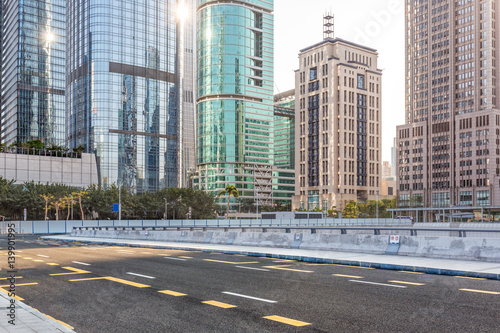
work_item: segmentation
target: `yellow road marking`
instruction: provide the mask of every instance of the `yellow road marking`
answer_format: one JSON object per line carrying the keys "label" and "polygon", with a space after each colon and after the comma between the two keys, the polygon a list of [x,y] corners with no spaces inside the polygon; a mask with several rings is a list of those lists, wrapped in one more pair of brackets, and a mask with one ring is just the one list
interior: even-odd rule
{"label": "yellow road marking", "polygon": [[340,274],[331,274],[334,276],[341,277],[353,278],[360,279],[365,277],[357,276],[346,275]]}
{"label": "yellow road marking", "polygon": [[336,266],[347,267],[355,268],[368,269],[376,269],[372,267],[354,266],[348,265],[336,264],[332,264]]}
{"label": "yellow road marking", "polygon": [[[7,280],[11,278],[9,278],[5,277],[7,278],[0,278],[0,280]],[[16,275],[15,279],[19,279],[24,277],[21,276],[18,276],[18,278]]]}
{"label": "yellow road marking", "polygon": [[47,265],[55,266],[60,264],[54,263],[47,263]]}
{"label": "yellow road marking", "polygon": [[201,303],[207,304],[218,307],[225,308],[234,308],[238,306],[227,304],[228,303],[217,302],[219,301],[215,301],[211,300],[213,301],[204,301]]}
{"label": "yellow road marking", "polygon": [[179,256],[179,258],[191,259],[194,257],[184,256]]}
{"label": "yellow road marking", "polygon": [[33,259],[30,257],[26,257],[23,259]]}
{"label": "yellow road marking", "polygon": [[143,254],[153,254],[150,252],[140,252]]}
{"label": "yellow road marking", "polygon": [[134,286],[139,288],[143,288],[150,287],[150,285],[148,285],[137,283],[130,281],[116,278],[107,276],[109,277],[86,278],[82,279],[76,279],[68,280],[74,282],[81,281],[98,280],[102,280],[102,279],[116,282],[128,285]]}
{"label": "yellow road marking", "polygon": [[426,273],[421,272],[405,271],[399,271],[397,272],[412,274],[417,274],[421,275]]}
{"label": "yellow road marking", "polygon": [[236,256],[246,256],[248,255],[235,254],[233,255]]}
{"label": "yellow road marking", "polygon": [[[0,288],[0,292],[1,291],[7,294],[8,295],[9,293],[10,292],[2,288]],[[24,299],[18,296],[16,296],[12,297],[18,300],[23,301]]]}
{"label": "yellow road marking", "polygon": [[274,315],[272,316],[266,316],[262,318],[267,319],[290,325],[294,326],[299,327],[310,325],[312,324],[310,323],[304,322],[284,317]]}
{"label": "yellow road marking", "polygon": [[302,270],[288,268],[284,268],[290,266],[288,265],[282,265],[280,266],[261,266],[264,268],[268,268],[281,270],[292,271],[306,273],[314,273],[314,271]]}
{"label": "yellow road marking", "polygon": [[255,261],[253,262],[233,262],[218,260],[206,259],[202,259],[205,261],[216,262],[220,263],[235,264],[241,265],[242,264],[249,264],[260,263]]}
{"label": "yellow road marking", "polygon": [[57,243],[49,243],[49,244],[58,246],[61,244]]}
{"label": "yellow road marking", "polygon": [[51,276],[70,275],[79,274],[83,274],[92,273],[89,271],[87,271],[76,268],[70,267],[61,267],[61,268],[72,271],[72,273],[61,273],[49,274]]}
{"label": "yellow road marking", "polygon": [[177,292],[169,290],[164,290],[160,291],[157,292],[167,294],[169,295],[174,296],[186,296],[187,294]]}
{"label": "yellow road marking", "polygon": [[478,280],[486,280],[488,279],[482,278],[467,277],[461,276],[454,276],[457,278],[469,279]]}
{"label": "yellow road marking", "polygon": [[[33,282],[35,283],[31,283],[17,284],[15,285],[16,287],[19,286],[36,285],[38,285],[38,283],[37,282]],[[9,285],[1,285],[0,288],[9,287],[11,286]]]}
{"label": "yellow road marking", "polygon": [[36,262],[43,262],[45,261],[38,259],[36,259],[32,261]]}
{"label": "yellow road marking", "polygon": [[276,259],[272,262],[294,262],[297,260],[282,259]]}
{"label": "yellow road marking", "polygon": [[70,329],[74,329],[75,328],[65,323],[50,316],[46,314],[44,314],[47,318],[51,319],[61,324]]}
{"label": "yellow road marking", "polygon": [[401,281],[391,280],[387,282],[391,283],[395,283],[411,285],[422,286],[426,284],[422,283],[418,283],[412,282]]}
{"label": "yellow road marking", "polygon": [[482,290],[466,289],[460,289],[458,290],[465,291],[480,293],[491,294],[496,295],[500,295],[500,292],[486,291]]}

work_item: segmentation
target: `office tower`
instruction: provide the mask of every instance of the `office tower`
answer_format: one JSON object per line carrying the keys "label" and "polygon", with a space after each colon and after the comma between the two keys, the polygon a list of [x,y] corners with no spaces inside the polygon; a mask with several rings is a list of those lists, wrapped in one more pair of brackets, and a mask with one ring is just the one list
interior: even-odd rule
{"label": "office tower", "polygon": [[189,61],[192,57],[193,48],[189,26],[192,22],[190,2],[162,0],[98,0],[94,1],[68,0],[67,21],[67,121],[68,143],[71,148],[82,145],[87,152],[94,152],[97,156],[101,183],[105,186],[114,183],[121,184],[135,192],[154,191],[162,188],[179,186],[184,176],[183,163],[187,161],[183,144],[183,123],[190,104],[194,102]]}
{"label": "office tower", "polygon": [[[196,186],[209,192],[218,193],[229,184],[236,185],[240,193],[240,200],[256,200],[261,205],[272,205],[272,171],[274,154],[273,143],[273,1],[247,0],[233,2],[209,0],[199,0],[197,12],[197,169]],[[227,199],[221,198],[221,204]],[[233,209],[238,206],[233,204]]]}
{"label": "office tower", "polygon": [[1,131],[1,142],[9,145],[16,142],[25,142],[31,140],[41,140],[47,145],[64,145],[65,139],[65,112],[64,108],[65,92],[65,15],[66,0],[3,0],[2,5],[2,52]]}
{"label": "office tower", "polygon": [[466,206],[487,206],[500,204],[500,188],[499,184],[500,162],[499,156],[500,124],[499,97],[497,90],[499,79],[497,72],[499,59],[496,55],[496,37],[499,33],[498,1],[470,0],[448,1],[408,1],[406,3],[406,124],[397,127],[397,157],[398,203],[400,207],[410,206],[441,207]]}
{"label": "office tower", "polygon": [[397,142],[396,138],[393,138],[393,144],[391,148],[391,162],[390,160],[391,166],[391,176],[395,181],[396,179],[397,159]]}
{"label": "office tower", "polygon": [[312,210],[316,208],[326,211],[334,206],[339,210],[345,208],[345,203],[351,200],[358,201],[375,200],[381,185],[381,109],[382,73],[377,67],[378,54],[376,50],[338,38],[333,38],[331,14],[325,17],[325,36],[324,40],[301,50],[299,54],[299,69],[295,72],[296,118],[296,194],[293,201],[293,208]]}
{"label": "office tower", "polygon": [[291,210],[292,197],[295,193],[295,89],[274,95],[274,158],[273,181],[273,207],[283,205],[287,210]]}

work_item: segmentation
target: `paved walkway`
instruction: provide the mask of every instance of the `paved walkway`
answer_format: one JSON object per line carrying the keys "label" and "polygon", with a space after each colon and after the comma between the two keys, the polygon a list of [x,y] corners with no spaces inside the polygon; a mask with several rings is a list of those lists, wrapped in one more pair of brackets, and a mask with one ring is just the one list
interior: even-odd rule
{"label": "paved walkway", "polygon": [[15,299],[15,321],[14,319],[15,326],[8,322],[12,319],[8,316],[13,311],[7,308],[11,305],[11,298],[4,292],[0,292],[0,332],[32,333],[34,332],[38,333],[43,332],[62,332],[68,333],[70,332],[75,332],[55,319],[49,317],[25,304],[19,300]]}
{"label": "paved walkway", "polygon": [[45,239],[111,245],[170,249],[189,250],[194,250],[206,252],[217,252],[231,254],[242,254],[254,256],[262,256],[283,259],[291,259],[309,262],[338,264],[380,268],[385,269],[411,271],[445,275],[477,277],[500,280],[500,262],[488,262],[442,259],[389,255],[385,255],[345,252],[333,251],[310,250],[244,246],[191,243],[168,242],[156,241],[102,238],[77,237],[62,235],[57,236],[44,236]]}

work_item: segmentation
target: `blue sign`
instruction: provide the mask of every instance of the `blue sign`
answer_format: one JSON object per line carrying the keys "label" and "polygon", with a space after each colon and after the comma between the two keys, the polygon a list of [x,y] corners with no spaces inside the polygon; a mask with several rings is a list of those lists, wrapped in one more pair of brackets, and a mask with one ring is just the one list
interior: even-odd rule
{"label": "blue sign", "polygon": [[113,204],[113,212],[119,212],[119,204]]}

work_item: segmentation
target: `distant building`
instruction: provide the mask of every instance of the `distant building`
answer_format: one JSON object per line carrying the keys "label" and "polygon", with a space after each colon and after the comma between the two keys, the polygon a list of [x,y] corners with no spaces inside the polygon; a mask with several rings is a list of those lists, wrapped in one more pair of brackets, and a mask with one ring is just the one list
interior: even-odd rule
{"label": "distant building", "polygon": [[[381,157],[382,71],[377,68],[378,54],[376,50],[338,38],[333,38],[333,32],[329,28],[324,40],[301,50],[299,54],[299,68],[296,72],[295,81],[296,109],[296,140],[296,192],[293,201],[293,210],[297,208],[311,210],[318,208],[325,211],[333,206],[341,210],[349,200],[359,201],[374,200],[381,190]],[[326,23],[325,27],[330,28],[334,23]],[[331,16],[324,18],[329,20]]]}
{"label": "distant building", "polygon": [[393,166],[387,161],[383,161],[382,166],[382,178],[385,179],[391,179],[395,180],[395,178],[393,175]]}
{"label": "distant building", "polygon": [[422,1],[406,0],[407,11],[406,20],[406,97],[405,124],[397,127],[397,163],[398,203],[400,207],[415,206],[435,207],[472,206],[500,206],[500,74],[500,58],[497,51],[500,15],[499,2],[478,0],[455,1]]}
{"label": "distant building", "polygon": [[50,151],[29,149],[18,149],[11,152],[8,151],[0,153],[0,177],[9,180],[14,180],[14,184],[21,184],[32,181],[36,183],[62,184],[79,188],[83,188],[93,184],[98,184],[99,180],[96,159],[94,154],[80,153],[66,153],[61,157],[57,157],[55,153]]}
{"label": "distant building", "polygon": [[396,185],[397,187],[397,183],[395,179],[387,178],[383,179],[382,180],[381,197],[378,199],[387,198],[392,198],[396,197],[397,190]]}

